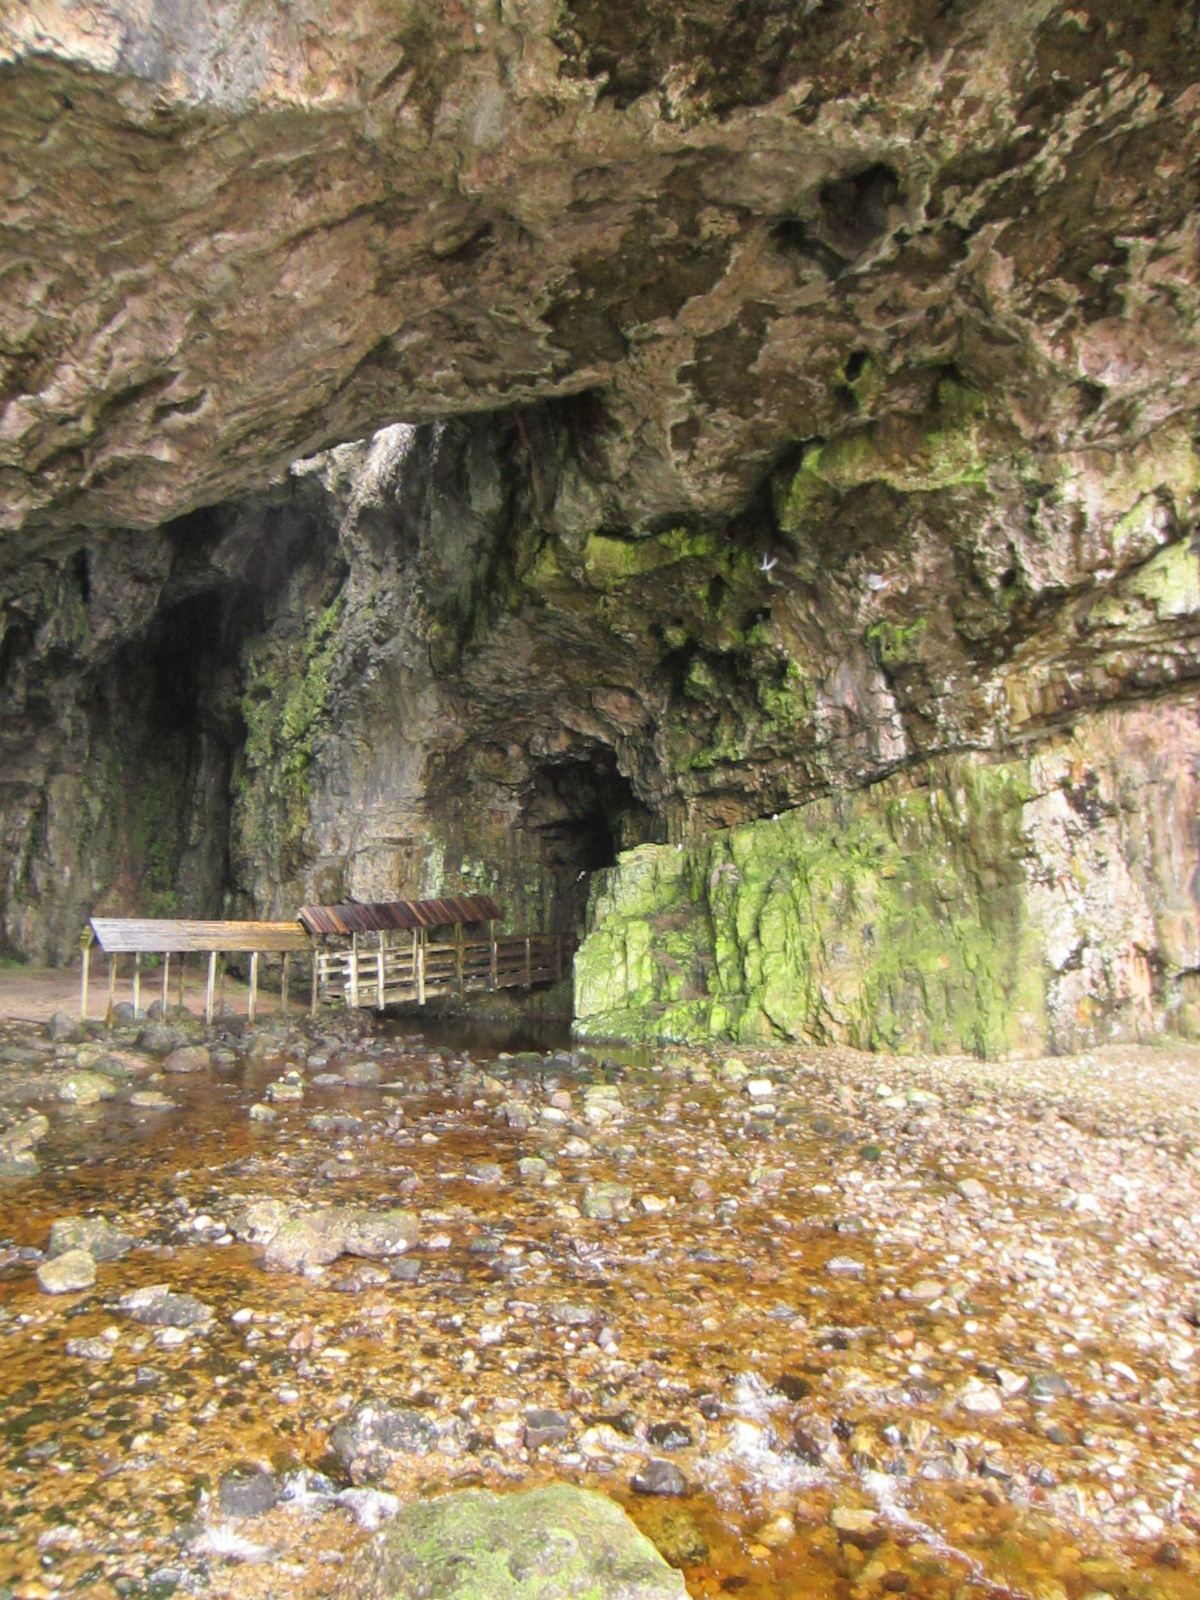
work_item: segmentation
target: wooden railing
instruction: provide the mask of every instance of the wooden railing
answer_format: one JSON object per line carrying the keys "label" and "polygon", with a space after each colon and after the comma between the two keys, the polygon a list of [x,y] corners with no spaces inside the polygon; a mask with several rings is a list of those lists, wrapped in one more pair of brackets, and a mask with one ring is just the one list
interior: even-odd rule
{"label": "wooden railing", "polygon": [[430,943],[415,935],[412,939],[367,934],[356,936],[350,948],[316,951],[316,981],[314,1001],[343,1000],[348,1006],[381,1008],[401,1001],[425,1004],[428,998],[460,995],[558,982],[565,976],[576,941],[568,935],[536,935]]}

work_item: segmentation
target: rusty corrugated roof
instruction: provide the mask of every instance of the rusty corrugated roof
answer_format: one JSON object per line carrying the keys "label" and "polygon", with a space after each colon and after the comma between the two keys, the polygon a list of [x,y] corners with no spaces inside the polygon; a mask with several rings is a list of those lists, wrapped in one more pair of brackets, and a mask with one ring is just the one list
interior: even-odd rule
{"label": "rusty corrugated roof", "polygon": [[408,930],[500,920],[501,912],[493,899],[484,895],[463,895],[435,899],[367,904],[351,903],[328,906],[303,906],[298,913],[298,919],[309,935],[324,936],[395,930]]}

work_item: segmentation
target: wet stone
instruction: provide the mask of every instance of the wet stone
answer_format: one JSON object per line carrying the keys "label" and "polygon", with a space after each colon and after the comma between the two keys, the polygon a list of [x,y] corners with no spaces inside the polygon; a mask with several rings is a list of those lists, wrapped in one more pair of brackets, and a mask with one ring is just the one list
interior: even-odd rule
{"label": "wet stone", "polygon": [[685,1582],[618,1506],[604,1495],[562,1483],[503,1496],[487,1490],[466,1489],[404,1507],[350,1572],[350,1592],[364,1600],[568,1600],[686,1600]]}
{"label": "wet stone", "polygon": [[209,1049],[201,1045],[190,1045],[175,1049],[163,1060],[163,1071],[170,1074],[190,1074],[205,1070],[212,1064]]}
{"label": "wet stone", "polygon": [[39,1286],[44,1292],[55,1295],[76,1292],[92,1287],[96,1280],[96,1266],[92,1257],[83,1249],[75,1248],[68,1250],[52,1259],[41,1262],[36,1271]]}
{"label": "wet stone", "polygon": [[101,1217],[68,1217],[57,1219],[51,1226],[47,1255],[51,1258],[58,1257],[72,1250],[82,1250],[88,1253],[94,1262],[106,1262],[119,1260],[131,1250],[137,1242],[134,1236]]}
{"label": "wet stone", "polygon": [[776,1379],[773,1389],[795,1403],[807,1398],[812,1393],[812,1385],[809,1379],[800,1374],[784,1372]]}
{"label": "wet stone", "polygon": [[111,1341],[98,1337],[69,1338],[65,1345],[67,1355],[76,1358],[101,1363],[110,1361],[114,1353],[114,1345]]}
{"label": "wet stone", "polygon": [[177,1029],[161,1024],[154,1024],[143,1029],[136,1040],[137,1048],[147,1054],[157,1058],[164,1058],[186,1045],[186,1036]]}
{"label": "wet stone", "polygon": [[354,1088],[368,1088],[375,1087],[381,1083],[383,1075],[381,1067],[373,1062],[359,1061],[350,1064],[343,1069],[342,1077],[346,1086]]}
{"label": "wet stone", "polygon": [[83,1031],[78,1018],[67,1012],[60,1010],[54,1013],[48,1026],[48,1036],[56,1043],[76,1042],[83,1037]]}
{"label": "wet stone", "polygon": [[685,1424],[678,1421],[666,1421],[653,1424],[647,1429],[647,1441],[653,1448],[671,1451],[690,1447],[694,1441],[691,1431]]}
{"label": "wet stone", "polygon": [[394,1280],[387,1268],[373,1261],[361,1261],[344,1273],[334,1282],[333,1287],[343,1293],[358,1294],[370,1289],[384,1287]]}
{"label": "wet stone", "polygon": [[523,1436],[526,1447],[533,1449],[562,1442],[567,1437],[569,1430],[569,1418],[562,1413],[551,1409],[537,1409],[527,1413]]}
{"label": "wet stone", "polygon": [[167,1285],[154,1285],[138,1288],[123,1295],[118,1302],[119,1308],[144,1325],[165,1328],[191,1329],[206,1327],[213,1319],[213,1309],[190,1294],[173,1292]]}
{"label": "wet stone", "polygon": [[652,1457],[632,1476],[631,1485],[637,1494],[648,1496],[682,1497],[688,1493],[688,1481],[681,1469],[673,1462]]}
{"label": "wet stone", "polygon": [[428,1455],[436,1441],[436,1428],[422,1412],[415,1409],[365,1405],[357,1410],[350,1421],[336,1428],[331,1437],[331,1447],[356,1484],[384,1476],[395,1459],[408,1456],[421,1457]]}
{"label": "wet stone", "polygon": [[630,1186],[616,1182],[600,1181],[587,1184],[580,1203],[583,1216],[598,1220],[612,1220],[621,1213],[628,1210],[632,1202],[633,1192]]}
{"label": "wet stone", "polygon": [[113,1098],[117,1092],[117,1087],[112,1078],[103,1074],[87,1071],[76,1071],[68,1075],[59,1086],[58,1099],[81,1106],[91,1105]]}
{"label": "wet stone", "polygon": [[273,1474],[251,1469],[235,1469],[222,1476],[218,1490],[218,1504],[223,1515],[240,1518],[259,1516],[274,1507],[280,1498],[280,1484]]}

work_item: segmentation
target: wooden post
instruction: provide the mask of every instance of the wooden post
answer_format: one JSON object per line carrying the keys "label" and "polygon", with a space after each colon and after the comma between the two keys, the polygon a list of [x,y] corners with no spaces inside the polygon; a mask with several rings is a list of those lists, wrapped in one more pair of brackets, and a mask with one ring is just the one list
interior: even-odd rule
{"label": "wooden post", "polygon": [[163,962],[161,1005],[162,1018],[165,1022],[168,1013],[169,995],[170,953],[164,953]]}
{"label": "wooden post", "polygon": [[108,990],[106,1020],[110,1029],[112,1028],[115,999],[116,975],[116,954],[108,956]]}
{"label": "wooden post", "polygon": [[418,955],[418,932],[414,929],[412,936],[411,965],[411,984],[415,987],[417,983]]}
{"label": "wooden post", "polygon": [[464,941],[462,924],[456,924],[456,959],[458,987],[460,998],[465,994],[464,971]]}
{"label": "wooden post", "polygon": [[358,934],[352,934],[350,969],[350,1004],[353,1008],[357,1008],[359,1003],[358,980]]}
{"label": "wooden post", "polygon": [[217,951],[211,951],[209,957],[205,1002],[205,1021],[208,1026],[212,1026],[214,1006],[214,994],[217,964]]}
{"label": "wooden post", "polygon": [[81,995],[80,1014],[81,1020],[86,1020],[87,1016],[90,959],[90,949],[92,938],[90,930],[85,933],[82,944],[81,979]]}
{"label": "wooden post", "polygon": [[417,948],[417,969],[418,1003],[423,1006],[426,1000],[425,987],[425,944],[424,931],[422,930],[419,936]]}
{"label": "wooden post", "polygon": [[184,1003],[184,972],[186,961],[186,953],[181,950],[180,957],[178,982],[177,987],[177,1005],[182,1010]]}
{"label": "wooden post", "polygon": [[498,951],[495,933],[495,921],[489,921],[491,991],[495,993],[498,988]]}
{"label": "wooden post", "polygon": [[141,952],[136,952],[134,956],[134,966],[132,988],[132,993],[134,1020],[137,1020],[140,1009],[140,972]]}
{"label": "wooden post", "polygon": [[310,1016],[315,1019],[317,1014],[319,985],[319,964],[320,954],[315,943],[312,950],[310,1009]]}
{"label": "wooden post", "polygon": [[378,936],[377,969],[377,1009],[382,1012],[384,1007],[385,964],[384,947],[384,934],[381,929]]}
{"label": "wooden post", "polygon": [[286,1016],[288,1014],[289,998],[290,952],[285,952],[283,957],[281,987],[281,1013]]}
{"label": "wooden post", "polygon": [[250,962],[249,992],[248,1001],[248,1021],[253,1023],[255,1019],[258,981],[259,953],[256,951],[251,953]]}
{"label": "wooden post", "polygon": [[219,982],[218,1011],[220,1015],[224,1015],[226,1008],[225,998],[226,992],[226,966],[224,954],[219,953]]}
{"label": "wooden post", "polygon": [[531,990],[531,940],[527,935],[524,942],[525,952],[525,989],[527,993]]}

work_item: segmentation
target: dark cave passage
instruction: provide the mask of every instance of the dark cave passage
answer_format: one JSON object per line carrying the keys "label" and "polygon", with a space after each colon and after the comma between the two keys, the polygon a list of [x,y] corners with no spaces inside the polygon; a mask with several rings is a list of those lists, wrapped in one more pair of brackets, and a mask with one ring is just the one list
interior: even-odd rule
{"label": "dark cave passage", "polygon": [[554,886],[549,931],[581,932],[592,874],[614,864],[619,853],[635,845],[665,838],[665,830],[656,814],[639,799],[629,778],[619,771],[615,753],[607,746],[595,746],[588,754],[542,765],[537,772],[525,812],[523,827],[540,837],[545,853],[546,871]]}

